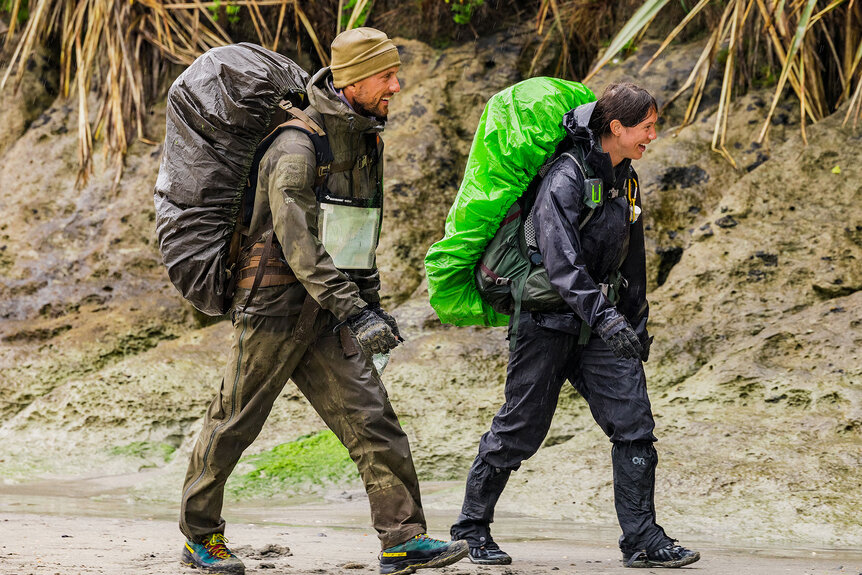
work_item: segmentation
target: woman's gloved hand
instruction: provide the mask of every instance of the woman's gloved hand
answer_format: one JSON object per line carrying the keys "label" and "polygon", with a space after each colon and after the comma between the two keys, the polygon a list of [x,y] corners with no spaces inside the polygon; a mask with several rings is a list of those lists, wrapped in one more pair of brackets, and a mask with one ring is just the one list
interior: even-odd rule
{"label": "woman's gloved hand", "polygon": [[617,357],[624,359],[640,359],[644,352],[643,347],[636,334],[629,324],[606,339],[603,338]]}

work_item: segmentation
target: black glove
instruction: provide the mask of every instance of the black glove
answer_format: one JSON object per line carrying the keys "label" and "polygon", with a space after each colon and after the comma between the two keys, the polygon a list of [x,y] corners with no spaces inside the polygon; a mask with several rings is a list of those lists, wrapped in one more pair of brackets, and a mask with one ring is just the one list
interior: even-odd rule
{"label": "black glove", "polygon": [[643,347],[631,326],[626,325],[623,329],[608,337],[605,341],[609,346],[617,357],[623,359],[639,359],[643,351]]}
{"label": "black glove", "polygon": [[399,342],[403,342],[404,341],[400,334],[395,318],[382,309],[381,304],[372,304],[367,307],[370,309],[376,314],[388,325]]}
{"label": "black glove", "polygon": [[654,336],[646,337],[642,343],[643,350],[640,355],[642,362],[647,362],[649,357],[651,345],[654,339]]}
{"label": "black glove", "polygon": [[345,323],[357,340],[363,352],[367,355],[386,353],[398,345],[398,339],[390,326],[378,315],[372,310],[365,308],[360,312],[348,318]]}

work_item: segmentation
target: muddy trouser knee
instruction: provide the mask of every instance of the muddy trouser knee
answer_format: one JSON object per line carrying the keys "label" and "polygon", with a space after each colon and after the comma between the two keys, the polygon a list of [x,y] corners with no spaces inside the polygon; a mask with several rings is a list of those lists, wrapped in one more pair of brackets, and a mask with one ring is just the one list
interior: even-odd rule
{"label": "muddy trouser knee", "polygon": [[327,314],[321,313],[314,330],[319,336],[311,346],[297,343],[292,337],[295,318],[266,317],[240,314],[235,324],[235,338],[220,392],[208,410],[200,436],[192,452],[183,492],[180,523],[181,531],[190,539],[198,541],[210,533],[224,532],[225,523],[221,516],[225,482],[244,451],[258,435],[274,401],[288,379],[292,378],[324,420],[347,447],[360,472],[371,500],[372,520],[384,545],[399,543],[425,530],[418,485],[406,437],[400,427],[379,378],[363,355],[345,356],[338,336],[329,330]]}
{"label": "muddy trouser knee", "polygon": [[573,384],[588,403],[594,418],[613,443],[612,453],[615,505],[621,529],[620,546],[624,551],[645,549],[652,550],[667,544],[670,540],[656,521],[654,501],[655,471],[658,459],[653,443],[657,440],[653,434],[654,424],[642,364],[638,359],[618,359],[600,338],[593,336],[583,349],[570,377]]}
{"label": "muddy trouser knee", "polygon": [[407,437],[400,425],[381,380],[370,360],[359,352],[346,357],[338,334],[327,332],[315,341],[293,375],[295,383],[324,421],[346,447],[362,478],[370,504],[372,523],[377,531],[382,547],[389,548],[427,531],[421,502],[419,485]]}
{"label": "muddy trouser knee", "polygon": [[471,546],[480,546],[489,535],[489,526],[494,516],[494,509],[511,473],[538,450],[547,434],[556,408],[560,390],[566,376],[566,367],[570,352],[576,343],[576,336],[541,328],[535,324],[529,312],[521,313],[516,346],[510,354],[505,391],[505,402],[492,421],[491,428],[480,438],[479,453],[468,474],[463,505],[457,521],[451,528],[451,535],[456,538],[466,538]]}
{"label": "muddy trouser knee", "polygon": [[304,352],[304,346],[297,345],[290,337],[293,325],[287,318],[271,318],[239,313],[234,323],[234,338],[219,392],[208,408],[200,434],[191,454],[181,500],[180,529],[187,538],[199,542],[210,533],[224,533],[225,523],[221,516],[225,483],[244,451],[257,437],[275,401]]}

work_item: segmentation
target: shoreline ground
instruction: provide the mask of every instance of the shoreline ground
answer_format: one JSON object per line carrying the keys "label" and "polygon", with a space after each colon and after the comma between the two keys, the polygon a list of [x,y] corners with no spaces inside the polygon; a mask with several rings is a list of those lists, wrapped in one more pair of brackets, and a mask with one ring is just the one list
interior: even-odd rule
{"label": "shoreline ground", "polygon": [[[196,571],[181,566],[178,560],[183,542],[170,508],[114,499],[74,498],[58,494],[23,493],[7,487],[0,492],[0,575],[193,575]],[[367,517],[367,502],[348,493],[339,500],[318,500],[294,505],[271,504],[237,505],[225,513],[231,546],[243,557],[249,574],[295,575],[312,573],[321,575],[377,573],[378,541]],[[572,573],[614,575],[633,574],[622,566],[615,542],[616,526],[595,527],[567,522],[508,516],[499,517],[495,525],[498,541],[514,558],[513,565],[502,567],[476,566],[465,560],[444,569],[419,571],[449,575],[520,575]],[[683,543],[702,552],[702,560],[684,569],[714,575],[862,575],[862,549],[816,549],[799,546],[757,546],[753,544],[711,543],[707,540],[686,539]],[[429,532],[434,536],[443,537],[456,510],[436,508],[432,503],[428,510]],[[669,573],[665,570],[647,569],[643,573]]]}

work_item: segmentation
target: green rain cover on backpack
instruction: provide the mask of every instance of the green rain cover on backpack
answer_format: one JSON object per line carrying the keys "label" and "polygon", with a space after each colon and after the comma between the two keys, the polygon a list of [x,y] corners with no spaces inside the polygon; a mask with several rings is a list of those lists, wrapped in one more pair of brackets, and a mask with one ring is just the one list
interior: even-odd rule
{"label": "green rain cover on backpack", "polygon": [[489,242],[494,236],[511,205],[522,195],[540,168],[551,156],[565,134],[561,121],[564,113],[597,98],[584,84],[553,78],[537,77],[520,82],[492,96],[486,105],[475,134],[461,186],[445,221],[445,236],[430,247],[425,259],[430,302],[442,322],[461,326],[468,325],[502,326],[508,324],[508,316],[494,311],[481,297],[475,285],[474,270]]}

